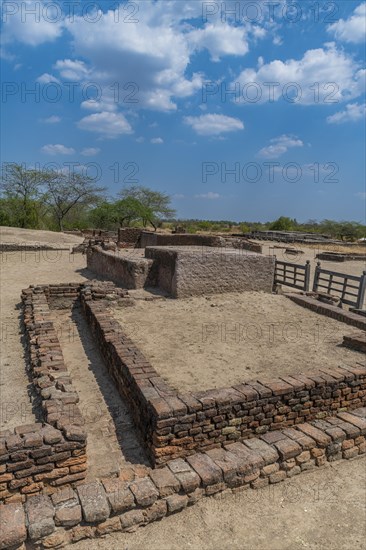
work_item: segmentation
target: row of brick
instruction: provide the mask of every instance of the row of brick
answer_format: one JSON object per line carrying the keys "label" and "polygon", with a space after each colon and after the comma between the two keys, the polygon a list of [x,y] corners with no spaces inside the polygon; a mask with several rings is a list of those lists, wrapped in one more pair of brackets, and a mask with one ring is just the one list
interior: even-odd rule
{"label": "row of brick", "polygon": [[354,350],[366,353],[366,332],[362,331],[356,331],[354,332],[343,336],[343,344],[344,346]]}
{"label": "row of brick", "polygon": [[87,537],[97,537],[113,531],[133,531],[138,527],[182,510],[202,498],[227,490],[238,491],[249,488],[259,488],[276,483],[336,460],[353,458],[366,452],[366,407],[350,413],[341,413],[327,420],[306,423],[281,431],[275,431],[246,441],[227,444],[223,447],[169,462],[164,468],[152,470],[143,466],[128,467],[120,471],[119,476],[79,485],[75,490],[69,488],[58,491],[51,495],[32,496],[25,504],[13,503],[0,507],[0,519],[2,526],[0,547],[4,549],[21,545],[27,539],[39,543],[41,548],[60,547]]}
{"label": "row of brick", "polygon": [[332,318],[350,325],[362,330],[366,331],[366,318],[356,313],[346,310],[341,309],[335,306],[321,302],[313,297],[299,294],[291,293],[286,296],[299,305],[300,305],[315,312]]}

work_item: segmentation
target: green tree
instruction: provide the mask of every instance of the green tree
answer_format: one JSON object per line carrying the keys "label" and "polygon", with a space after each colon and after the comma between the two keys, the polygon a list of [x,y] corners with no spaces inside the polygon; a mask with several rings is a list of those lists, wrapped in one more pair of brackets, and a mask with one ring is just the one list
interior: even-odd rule
{"label": "green tree", "polygon": [[294,221],[290,218],[282,216],[277,219],[277,220],[270,224],[269,229],[271,230],[284,231],[288,231],[292,230],[294,225]]}
{"label": "green tree", "polygon": [[[143,226],[146,227],[149,223],[156,229],[161,219],[171,217],[175,214],[175,210],[170,207],[171,200],[170,196],[164,193],[152,190],[146,187],[140,186],[131,186],[122,190],[119,194],[122,200],[128,200],[128,204],[142,222]],[[134,219],[132,215],[130,219]]]}
{"label": "green tree", "polygon": [[58,228],[61,232],[64,227],[64,219],[72,210],[83,209],[96,204],[100,201],[102,193],[105,189],[96,185],[95,180],[91,178],[78,173],[65,174],[54,172],[49,172],[45,175],[46,181],[46,190],[44,200],[49,208],[57,223]]}
{"label": "green tree", "polygon": [[7,200],[8,215],[12,221],[13,225],[23,228],[29,227],[34,228],[38,227],[40,211],[42,204],[42,187],[45,182],[45,173],[34,169],[27,169],[23,166],[15,163],[5,163],[2,170],[0,186],[3,197]]}

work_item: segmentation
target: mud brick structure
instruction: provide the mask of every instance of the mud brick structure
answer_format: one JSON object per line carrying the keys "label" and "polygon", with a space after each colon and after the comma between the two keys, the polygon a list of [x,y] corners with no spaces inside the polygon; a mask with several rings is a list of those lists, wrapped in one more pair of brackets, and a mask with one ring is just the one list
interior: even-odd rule
{"label": "mud brick structure", "polygon": [[75,489],[69,488],[59,490],[50,495],[30,496],[25,503],[15,502],[0,507],[0,549],[20,548],[25,542],[34,543],[41,549],[68,545],[84,538],[92,538],[119,531],[129,532],[182,510],[203,498],[229,491],[235,493],[243,490],[260,488],[286,480],[302,473],[341,459],[348,459],[363,455],[366,451],[366,408],[347,413],[340,413],[330,419],[304,423],[281,431],[274,431],[259,437],[241,442],[230,442],[222,447],[181,459],[172,460],[163,469],[155,470],[140,466],[135,466],[121,470],[118,477],[107,478],[80,485]]}
{"label": "mud brick structure", "polygon": [[139,245],[142,230],[138,228],[132,228],[128,227],[126,228],[119,228],[118,230],[117,243],[119,247],[134,247]]}
{"label": "mud brick structure", "polygon": [[156,266],[157,276],[156,285],[170,294],[174,297],[179,298],[197,295],[241,291],[258,291],[271,292],[273,286],[275,258],[241,250],[192,247],[166,247],[148,247],[145,252],[145,257],[154,260]]}
{"label": "mud brick structure", "polygon": [[142,288],[155,285],[155,274],[153,268],[153,261],[143,258],[123,255],[118,252],[112,252],[104,250],[99,246],[95,246],[87,248],[87,266],[89,269],[105,278],[115,282],[128,289],[133,289]]}

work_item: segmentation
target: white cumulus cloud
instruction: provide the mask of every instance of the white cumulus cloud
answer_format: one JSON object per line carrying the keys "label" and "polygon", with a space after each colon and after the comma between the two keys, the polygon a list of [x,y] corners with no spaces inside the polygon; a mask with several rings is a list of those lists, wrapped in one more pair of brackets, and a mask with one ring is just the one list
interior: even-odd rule
{"label": "white cumulus cloud", "polygon": [[60,117],[56,115],[53,115],[44,119],[42,119],[42,123],[43,122],[47,124],[55,124],[60,122],[61,120],[61,118]]}
{"label": "white cumulus cloud", "polygon": [[278,158],[288,151],[290,149],[296,147],[303,147],[303,142],[295,136],[284,135],[277,137],[270,140],[270,145],[263,148],[259,151],[258,156],[264,158],[273,159]]}
{"label": "white cumulus cloud", "polygon": [[80,129],[98,133],[103,137],[108,138],[115,138],[123,134],[131,134],[133,131],[131,126],[122,113],[103,112],[92,114],[81,119],[77,124]]}
{"label": "white cumulus cloud", "polygon": [[91,147],[89,148],[85,148],[81,151],[81,155],[88,157],[95,156],[100,152],[100,150],[99,148],[95,148]]}
{"label": "white cumulus cloud", "polygon": [[244,123],[239,119],[219,114],[206,114],[199,116],[187,116],[183,118],[184,123],[192,127],[195,132],[200,135],[213,136],[244,129]]}
{"label": "white cumulus cloud", "polygon": [[153,138],[150,140],[152,144],[163,144],[164,142],[162,138],[158,137],[157,138]]}
{"label": "white cumulus cloud", "polygon": [[61,82],[56,77],[48,73],[44,73],[41,75],[36,79],[38,83],[44,84],[55,83],[59,84]]}
{"label": "white cumulus cloud", "polygon": [[366,115],[366,103],[362,104],[354,103],[346,105],[345,110],[339,111],[333,115],[327,117],[327,122],[331,124],[339,124],[349,122],[355,122],[364,119]]}
{"label": "white cumulus cloud", "polygon": [[42,147],[41,150],[43,153],[51,155],[72,155],[76,152],[73,148],[64,146],[65,145],[59,144],[47,144]]}
{"label": "white cumulus cloud", "polygon": [[304,105],[319,105],[339,103],[356,97],[363,93],[365,76],[365,70],[349,55],[342,50],[337,48],[334,43],[328,43],[322,48],[307,50],[301,59],[275,60],[269,63],[261,65],[258,69],[244,69],[233,84],[239,83],[241,92],[239,101],[249,103],[272,101],[276,101],[280,99]]}
{"label": "white cumulus cloud", "polygon": [[341,19],[327,27],[327,31],[334,34],[335,38],[341,41],[352,43],[361,43],[365,41],[366,33],[366,1],[357,6],[352,15],[345,20]]}
{"label": "white cumulus cloud", "polygon": [[2,40],[4,44],[16,41],[35,47],[47,42],[53,42],[62,35],[64,26],[64,17],[60,6],[55,2],[49,2],[46,0],[24,0],[21,2],[4,2],[2,9],[3,33]]}

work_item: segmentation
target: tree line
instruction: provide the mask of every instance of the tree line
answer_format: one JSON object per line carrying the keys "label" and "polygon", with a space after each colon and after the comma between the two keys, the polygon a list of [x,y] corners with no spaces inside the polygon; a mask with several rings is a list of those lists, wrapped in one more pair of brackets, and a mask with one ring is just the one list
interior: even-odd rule
{"label": "tree line", "polygon": [[176,212],[171,206],[171,198],[167,194],[142,186],[133,186],[122,189],[116,197],[106,198],[106,189],[97,185],[95,180],[78,173],[64,173],[59,171],[39,170],[29,170],[16,163],[10,163],[3,167],[0,183],[0,225],[25,228],[57,230],[94,228],[98,229],[111,230],[126,226],[148,227],[181,230],[191,233],[202,232],[247,233],[258,230],[273,230],[298,231],[325,234],[337,239],[354,241],[366,237],[366,226],[354,221],[310,220],[305,223],[300,223],[295,219],[283,216],[274,221],[262,222],[235,222],[228,220],[182,220],[174,217]]}
{"label": "tree line", "polygon": [[89,227],[108,229],[136,224],[140,224],[144,227],[151,225],[155,230],[163,217],[171,217],[176,213],[170,206],[171,199],[167,194],[155,191],[143,186],[133,186],[125,188],[113,199],[106,200],[106,189],[97,185],[94,179],[77,172],[67,173],[60,171],[26,169],[19,164],[9,163],[3,167],[0,185],[0,225],[14,226],[24,228],[57,230],[72,229],[81,229]]}

